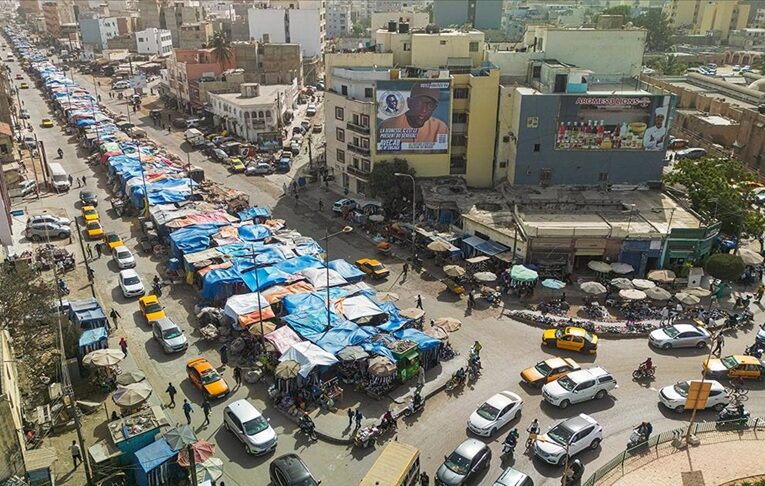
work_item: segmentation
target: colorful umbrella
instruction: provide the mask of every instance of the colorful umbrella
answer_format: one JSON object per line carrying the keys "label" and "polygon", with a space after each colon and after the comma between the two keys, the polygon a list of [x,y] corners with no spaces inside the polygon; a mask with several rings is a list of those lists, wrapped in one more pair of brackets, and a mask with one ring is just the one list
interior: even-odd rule
{"label": "colorful umbrella", "polygon": [[514,280],[524,282],[528,282],[536,280],[538,277],[538,273],[522,265],[514,265],[511,269],[511,278]]}
{"label": "colorful umbrella", "polygon": [[197,481],[201,483],[208,482],[215,482],[223,476],[223,461],[220,459],[215,457],[211,457],[202,463],[197,463],[195,468]]}
{"label": "colorful umbrella", "polygon": [[200,440],[190,445],[180,449],[177,462],[181,467],[190,467],[189,453],[189,449],[191,449],[195,464],[201,464],[211,458],[214,452],[215,448],[214,444],[204,440]]}
{"label": "colorful umbrella", "polygon": [[562,281],[555,279],[546,279],[541,282],[542,286],[549,289],[558,290],[563,289],[566,285],[566,283]]}

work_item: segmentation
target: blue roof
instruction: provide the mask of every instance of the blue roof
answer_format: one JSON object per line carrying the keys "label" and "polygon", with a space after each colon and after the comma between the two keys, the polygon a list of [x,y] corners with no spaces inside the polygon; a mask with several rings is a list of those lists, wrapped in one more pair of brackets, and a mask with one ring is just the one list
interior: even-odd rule
{"label": "blue roof", "polygon": [[147,473],[176,456],[177,452],[172,450],[167,441],[163,438],[159,438],[158,440],[139,450],[135,454],[136,460],[145,473]]}
{"label": "blue roof", "polygon": [[237,214],[240,220],[244,221],[254,219],[258,217],[267,218],[271,218],[271,213],[268,208],[260,207],[252,207],[242,211]]}
{"label": "blue roof", "polygon": [[329,268],[336,271],[338,273],[349,282],[361,281],[365,274],[355,266],[342,259],[338,259],[329,262]]}
{"label": "blue roof", "polygon": [[103,339],[107,339],[108,335],[107,331],[105,327],[97,327],[97,328],[85,330],[81,335],[79,339],[79,346],[84,347],[89,345],[94,344]]}

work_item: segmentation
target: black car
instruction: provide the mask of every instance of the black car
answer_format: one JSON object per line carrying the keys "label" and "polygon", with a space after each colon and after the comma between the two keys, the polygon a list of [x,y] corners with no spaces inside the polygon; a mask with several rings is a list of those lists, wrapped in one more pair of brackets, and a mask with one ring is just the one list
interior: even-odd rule
{"label": "black car", "polygon": [[270,463],[269,468],[270,479],[273,485],[278,486],[317,486],[320,484],[312,475],[305,464],[299,456],[295,454],[285,454],[275,459]]}
{"label": "black car", "polygon": [[97,194],[90,190],[86,189],[80,191],[79,197],[82,204],[84,205],[88,205],[96,207],[98,204],[98,198]]}

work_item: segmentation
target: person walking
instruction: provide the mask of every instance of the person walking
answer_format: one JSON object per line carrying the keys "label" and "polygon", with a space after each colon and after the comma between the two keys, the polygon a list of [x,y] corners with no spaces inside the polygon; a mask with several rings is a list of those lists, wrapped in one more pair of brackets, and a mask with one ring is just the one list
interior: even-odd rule
{"label": "person walking", "polygon": [[203,402],[202,404],[202,408],[204,415],[205,420],[204,421],[202,425],[203,426],[208,425],[210,422],[209,416],[211,409],[211,405],[208,398],[206,397]]}
{"label": "person walking", "polygon": [[714,350],[713,348],[712,354],[716,355],[719,357],[721,354],[724,344],[724,336],[721,332],[717,337],[715,341],[716,344]]}
{"label": "person walking", "polygon": [[114,308],[112,308],[110,314],[110,316],[115,326],[115,329],[118,329],[118,319],[122,317],[121,316]]}
{"label": "person walking", "polygon": [[662,308],[661,312],[660,325],[663,325],[664,323],[668,323],[669,319],[669,310],[668,306],[666,306]]}
{"label": "person walking", "polygon": [[169,395],[170,399],[170,403],[169,406],[173,408],[176,406],[175,400],[175,396],[177,392],[176,388],[175,388],[171,382],[169,382],[167,387],[165,391]]}
{"label": "person walking", "polygon": [[98,254],[98,259],[100,259],[102,255],[102,249],[100,244],[95,244],[96,250],[97,256]]}
{"label": "person walking", "polygon": [[361,412],[359,407],[356,411],[354,416],[356,425],[356,429],[359,429],[361,426],[361,422],[363,418],[363,416]]}
{"label": "person walking", "polygon": [[347,413],[349,420],[349,427],[352,426],[354,418],[354,412],[352,408],[349,408],[347,412]]}
{"label": "person walking", "polygon": [[429,486],[430,482],[430,478],[426,472],[422,472],[420,476],[420,486]]}
{"label": "person walking", "polygon": [[408,274],[409,266],[408,262],[404,262],[403,266],[402,267],[402,283],[405,279],[406,280]]}
{"label": "person walking", "polygon": [[73,178],[71,174],[68,177],[69,185],[72,186],[73,184]]}
{"label": "person walking", "polygon": [[756,293],[755,300],[760,304],[763,297],[764,294],[765,296],[765,285],[760,285]]}
{"label": "person walking", "polygon": [[88,259],[92,260],[93,258],[93,252],[92,247],[90,243],[88,243],[86,247],[86,252]]}
{"label": "person walking", "polygon": [[425,382],[425,373],[424,369],[422,365],[421,364],[418,368],[417,373],[417,388],[418,392],[422,390],[424,388]]}
{"label": "person walking", "polygon": [[191,423],[191,413],[193,413],[192,407],[188,400],[184,398],[182,409],[187,420],[187,424],[190,425]]}
{"label": "person walking", "polygon": [[419,293],[416,298],[416,307],[419,309],[424,310],[423,308],[423,304],[421,295]]}
{"label": "person walking", "polygon": [[82,176],[82,185],[85,186],[87,185],[86,178],[86,176]]}
{"label": "person walking", "polygon": [[227,350],[227,346],[224,344],[220,349],[220,357],[222,366],[226,366],[228,362]]}
{"label": "person walking", "polygon": [[235,380],[236,386],[238,389],[241,385],[242,375],[242,370],[239,366],[235,366],[233,371],[233,375]]}
{"label": "person walking", "polygon": [[75,440],[73,440],[70,449],[71,454],[73,462],[73,469],[77,468],[79,464],[83,462],[81,451],[79,446]]}
{"label": "person walking", "polygon": [[122,336],[119,341],[119,345],[123,353],[126,355],[128,354],[128,346],[126,338]]}

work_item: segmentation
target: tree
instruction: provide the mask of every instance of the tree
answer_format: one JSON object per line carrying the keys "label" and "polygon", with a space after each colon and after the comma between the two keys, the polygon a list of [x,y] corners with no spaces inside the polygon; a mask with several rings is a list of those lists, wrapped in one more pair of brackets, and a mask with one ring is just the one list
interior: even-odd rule
{"label": "tree", "polygon": [[645,28],[647,32],[646,44],[649,51],[665,52],[672,46],[671,37],[673,33],[668,17],[664,13],[657,9],[651,9],[645,13],[631,19],[635,26]]}
{"label": "tree", "polygon": [[712,276],[723,281],[734,281],[741,276],[745,269],[745,265],[739,256],[727,253],[717,253],[708,258],[705,265],[705,271]]}
{"label": "tree", "polygon": [[687,64],[681,63],[676,55],[669,54],[663,57],[656,59],[648,65],[653,69],[664,75],[677,75],[685,73],[688,67]]}
{"label": "tree", "polygon": [[352,29],[353,34],[358,37],[365,35],[367,29],[371,28],[371,18],[361,18],[357,22],[353,24]]}
{"label": "tree", "polygon": [[618,6],[610,7],[605,9],[597,14],[593,19],[594,22],[597,23],[598,19],[601,15],[622,15],[625,22],[629,21],[632,17],[632,8],[627,5],[620,5]]}
{"label": "tree", "polygon": [[683,186],[694,210],[710,219],[719,219],[722,223],[722,232],[733,235],[746,234],[758,238],[765,230],[765,218],[758,210],[753,209],[754,195],[749,188],[758,180],[755,174],[743,166],[740,161],[713,157],[706,157],[698,160],[682,159],[676,162],[672,171],[664,177],[666,184]]}
{"label": "tree", "polygon": [[229,39],[223,31],[218,31],[214,33],[209,46],[212,50],[213,56],[218,64],[225,70],[227,65],[229,64],[233,57],[233,52],[231,48]]}
{"label": "tree", "polygon": [[395,176],[395,173],[403,173],[415,176],[415,171],[408,166],[408,162],[404,159],[397,158],[392,161],[382,161],[375,163],[370,175],[368,182],[368,190],[371,196],[380,199],[387,214],[394,215],[406,210],[411,205],[412,191],[412,187],[411,180],[407,177],[403,177]]}

